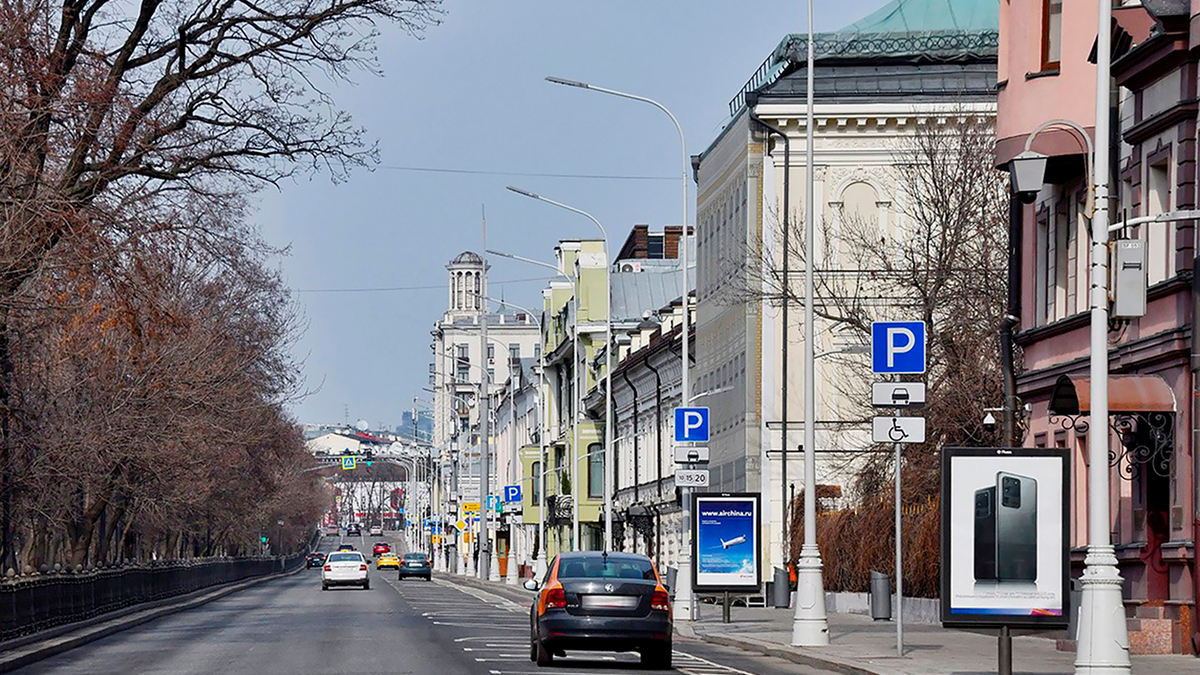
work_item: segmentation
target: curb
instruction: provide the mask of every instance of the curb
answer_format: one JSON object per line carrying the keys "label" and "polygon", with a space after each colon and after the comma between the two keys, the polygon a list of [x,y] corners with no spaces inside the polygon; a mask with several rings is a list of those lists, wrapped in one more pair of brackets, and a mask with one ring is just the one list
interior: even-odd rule
{"label": "curb", "polygon": [[282,572],[237,582],[212,590],[203,589],[177,598],[167,599],[158,606],[128,608],[101,618],[102,623],[89,625],[71,624],[50,629],[43,633],[15,639],[6,644],[0,644],[0,673],[9,672],[161,617],[198,607],[226,596],[262,583],[294,575],[306,568],[300,567],[290,572]]}
{"label": "curb", "polygon": [[[770,643],[742,638],[737,638],[724,635],[714,635],[698,632],[689,627],[687,630],[691,632],[691,637],[715,645],[735,648],[808,666],[833,670],[848,675],[887,675],[887,673],[866,668],[830,658],[826,658],[796,649]],[[676,631],[685,634],[677,625]]]}

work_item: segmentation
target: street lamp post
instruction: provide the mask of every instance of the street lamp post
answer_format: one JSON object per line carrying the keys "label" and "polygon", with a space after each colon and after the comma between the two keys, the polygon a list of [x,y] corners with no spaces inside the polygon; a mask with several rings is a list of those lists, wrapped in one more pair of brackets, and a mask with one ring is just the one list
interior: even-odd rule
{"label": "street lamp post", "polygon": [[814,62],[813,1],[807,0],[807,52],[806,145],[805,250],[804,276],[805,280],[804,329],[805,333],[804,372],[804,539],[797,567],[797,594],[791,645],[796,646],[822,646],[830,644],[824,594],[822,562],[817,541],[816,510],[815,425],[816,421],[815,402],[814,236],[815,226],[814,127]]}
{"label": "street lamp post", "polygon": [[[495,571],[496,579],[492,579],[491,562],[487,516],[487,504],[489,496],[489,473],[490,469],[489,444],[490,378],[485,366],[482,372],[480,419],[481,431],[480,512],[480,530],[482,535],[479,540],[480,551],[479,574],[480,579],[498,580],[498,566]],[[488,340],[486,303],[479,297],[480,350],[481,362],[486,363],[487,346]],[[481,291],[485,296],[487,292],[487,265],[485,260],[481,270]],[[486,218],[481,218],[482,250],[487,249],[487,235]]]}
{"label": "street lamp post", "polygon": [[[547,82],[593,91],[641,102],[653,106],[668,116],[677,131],[681,148],[681,187],[682,235],[680,243],[680,254],[682,282],[681,287],[683,318],[681,337],[681,402],[690,401],[689,359],[690,355],[689,315],[690,307],[689,277],[688,178],[689,160],[686,148],[686,140],[681,126],[674,114],[662,104],[647,97],[589,84],[584,82],[554,77],[546,77]],[[688,609],[680,618],[687,620],[695,620],[697,610],[692,591],[691,562],[691,531],[690,488],[683,488],[681,492],[683,504],[682,513],[680,559],[677,579],[676,602]]]}
{"label": "street lamp post", "polygon": [[[548,473],[548,452],[544,438],[549,431],[549,395],[545,394],[542,409],[545,414],[541,439],[541,489],[538,558],[534,561],[538,577],[543,576],[547,568],[547,545],[545,523],[548,506],[547,502],[546,477]],[[579,292],[578,279],[567,276],[558,266],[538,260],[524,257],[509,253],[488,249],[486,253],[550,269],[558,276],[571,283],[573,287],[572,302],[574,306],[575,335],[578,336],[578,296]],[[544,375],[545,361],[544,327],[539,320],[538,325],[543,346],[540,352],[540,392],[545,392]],[[578,503],[574,507],[574,532],[578,535]],[[561,488],[561,473],[557,479]],[[575,442],[577,450],[578,438],[576,434]],[[525,310],[530,316],[534,314]],[[578,424],[573,425],[577,431]]]}
{"label": "street lamp post", "polygon": [[[538,423],[541,428],[539,434],[540,493],[544,502],[545,489],[546,449],[545,437],[547,432],[544,393],[545,387],[544,371],[545,363],[545,349],[541,348],[539,352],[538,418]],[[538,568],[538,560],[545,561],[545,509],[544,504],[539,506],[539,525],[538,536],[539,548],[538,555],[535,559],[535,568],[539,577],[543,570]],[[488,297],[484,299],[525,313],[535,324],[539,331],[539,340],[542,333],[542,322],[528,309],[506,301]],[[515,412],[513,422],[514,427],[513,442],[513,449],[514,457],[516,452],[515,429]],[[537,264],[543,264],[537,261],[531,261]]]}
{"label": "street lamp post", "polygon": [[508,185],[508,190],[526,197],[550,204],[585,217],[598,227],[604,239],[606,291],[608,300],[606,309],[605,336],[606,343],[605,354],[606,358],[605,373],[605,436],[603,500],[605,514],[604,533],[604,551],[612,551],[612,526],[613,506],[612,502],[613,474],[612,450],[613,430],[612,389],[611,385],[613,348],[612,329],[611,264],[608,257],[611,250],[607,232],[599,220],[585,211],[525,190]]}

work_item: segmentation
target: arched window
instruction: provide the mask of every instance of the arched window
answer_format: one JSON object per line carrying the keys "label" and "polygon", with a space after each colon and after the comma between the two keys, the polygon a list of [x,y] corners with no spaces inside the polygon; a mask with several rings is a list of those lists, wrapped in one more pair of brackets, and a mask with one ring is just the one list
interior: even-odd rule
{"label": "arched window", "polygon": [[475,309],[480,309],[482,305],[482,299],[481,274],[477,272],[473,274],[474,280],[474,305]]}

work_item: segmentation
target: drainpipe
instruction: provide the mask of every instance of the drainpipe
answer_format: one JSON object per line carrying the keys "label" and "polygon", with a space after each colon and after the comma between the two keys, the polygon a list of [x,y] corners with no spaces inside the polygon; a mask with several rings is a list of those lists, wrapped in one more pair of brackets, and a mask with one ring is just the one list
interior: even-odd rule
{"label": "drainpipe", "polygon": [[633,482],[634,488],[634,504],[638,503],[640,495],[638,470],[640,466],[639,420],[638,400],[639,394],[635,386],[629,377],[627,370],[622,370],[621,374],[633,394],[633,440],[634,458],[633,456],[634,478]]}
{"label": "drainpipe", "polygon": [[655,378],[656,388],[655,414],[656,414],[655,434],[656,456],[656,491],[660,502],[662,498],[662,481],[663,477],[662,462],[662,406],[662,380],[659,372],[651,363],[648,357],[645,363],[647,368],[652,372]]}
{"label": "drainpipe", "polygon": [[1193,604],[1194,612],[1192,620],[1193,632],[1191,638],[1193,654],[1200,657],[1200,629],[1197,625],[1200,620],[1200,539],[1200,413],[1197,409],[1200,402],[1200,335],[1200,254],[1193,259],[1192,289],[1191,346],[1190,371],[1193,393],[1190,409],[1192,430],[1193,488],[1193,527],[1192,540]]}
{"label": "drainpipe", "polygon": [[[790,289],[789,248],[790,227],[789,223],[790,201],[790,142],[786,133],[758,118],[753,111],[758,99],[757,92],[748,97],[746,103],[750,118],[770,133],[777,136],[783,141],[784,149],[782,235],[782,282],[783,286],[781,316],[782,333],[781,348],[781,497],[785,514],[790,511],[791,505],[788,499],[788,439],[787,435],[789,419],[788,397],[789,339],[788,333],[790,300],[787,293]],[[790,524],[786,515],[782,519],[781,549],[783,568],[787,568],[790,549],[788,532]],[[806,167],[806,171],[811,171],[812,167]],[[813,338],[805,336],[806,341]]]}
{"label": "drainpipe", "polygon": [[1011,448],[1020,444],[1016,436],[1016,384],[1013,348],[1013,333],[1019,321],[1021,281],[1020,270],[1020,256],[1023,230],[1022,223],[1022,215],[1023,207],[1016,193],[1012,192],[1010,196],[1008,244],[1007,309],[1000,328],[1000,343],[1003,378],[1004,399],[1003,406],[1003,442]]}

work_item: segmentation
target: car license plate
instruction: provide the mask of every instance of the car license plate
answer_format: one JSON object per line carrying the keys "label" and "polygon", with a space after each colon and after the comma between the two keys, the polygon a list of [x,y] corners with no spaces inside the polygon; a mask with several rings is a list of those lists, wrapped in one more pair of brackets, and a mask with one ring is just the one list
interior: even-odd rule
{"label": "car license plate", "polygon": [[633,609],[637,607],[639,599],[637,596],[591,595],[581,595],[581,606],[585,609]]}

